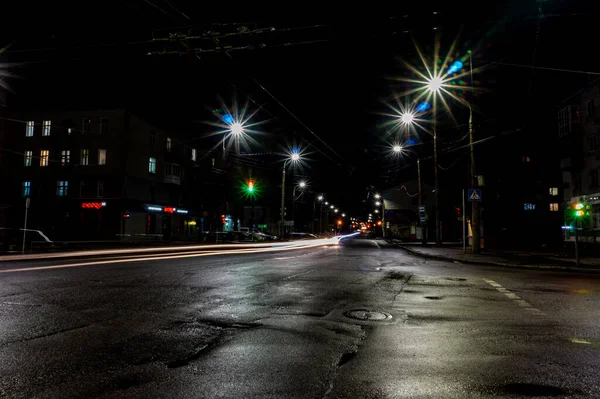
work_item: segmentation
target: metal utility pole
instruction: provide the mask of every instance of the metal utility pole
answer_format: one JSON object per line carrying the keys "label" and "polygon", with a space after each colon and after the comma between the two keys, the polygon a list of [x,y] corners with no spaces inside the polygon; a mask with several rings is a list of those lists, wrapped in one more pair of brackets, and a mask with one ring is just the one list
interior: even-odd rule
{"label": "metal utility pole", "polygon": [[285,170],[286,166],[286,162],[284,162],[284,165],[282,171],[281,197],[280,223],[280,238],[282,239],[284,238],[285,228],[285,206],[284,208],[285,202],[285,178],[286,172]]}
{"label": "metal utility pole", "polygon": [[[418,183],[418,204],[420,208],[423,204],[422,189],[422,181],[421,172],[420,157],[418,157],[417,160]],[[420,219],[419,221],[421,225],[421,236],[422,245],[426,245],[426,229],[424,224],[423,224]]]}
{"label": "metal utility pole", "polygon": [[434,179],[435,201],[435,226],[436,246],[442,246],[441,228],[440,211],[439,179],[438,178],[439,171],[438,164],[437,142],[436,111],[436,105],[434,101],[433,135],[434,147]]}
{"label": "metal utility pole", "polygon": [[[472,209],[472,254],[480,254],[480,216],[479,201],[471,201]],[[473,114],[471,105],[467,102],[469,110],[469,143],[470,149],[471,171],[471,184],[473,189],[478,187],[474,149],[473,124]],[[473,87],[473,81],[472,58],[471,54],[469,51],[470,63],[471,85]]]}
{"label": "metal utility pole", "polygon": [[465,191],[463,188],[462,193],[462,224],[462,229],[463,249],[463,253],[466,253],[466,227],[465,222],[466,224],[466,219],[465,214],[466,216],[465,209]]}

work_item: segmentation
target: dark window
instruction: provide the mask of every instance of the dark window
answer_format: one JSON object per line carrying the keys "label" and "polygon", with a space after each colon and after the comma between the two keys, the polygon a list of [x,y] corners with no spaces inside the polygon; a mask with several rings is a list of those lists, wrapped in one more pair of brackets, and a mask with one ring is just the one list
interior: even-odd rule
{"label": "dark window", "polygon": [[92,130],[92,123],[91,119],[84,118],[83,120],[82,127],[82,134],[91,134]]}
{"label": "dark window", "polygon": [[102,118],[100,124],[100,134],[106,134],[108,130],[108,119],[104,118]]}

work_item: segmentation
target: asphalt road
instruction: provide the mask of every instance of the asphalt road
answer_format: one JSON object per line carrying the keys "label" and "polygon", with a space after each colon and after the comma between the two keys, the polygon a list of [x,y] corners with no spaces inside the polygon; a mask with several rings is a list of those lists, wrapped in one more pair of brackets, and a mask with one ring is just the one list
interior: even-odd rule
{"label": "asphalt road", "polygon": [[598,397],[600,390],[599,276],[547,271],[509,269],[427,260],[372,240],[351,240],[341,245],[270,253],[145,257],[44,260],[0,263],[0,398],[23,398],[491,398],[538,397]]}

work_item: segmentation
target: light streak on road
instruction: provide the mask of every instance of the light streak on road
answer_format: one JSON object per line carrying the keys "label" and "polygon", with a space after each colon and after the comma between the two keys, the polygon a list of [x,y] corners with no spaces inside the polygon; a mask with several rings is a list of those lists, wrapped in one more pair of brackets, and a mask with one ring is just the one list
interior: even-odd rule
{"label": "light streak on road", "polygon": [[250,248],[216,251],[207,251],[187,253],[155,254],[155,255],[140,257],[131,257],[116,259],[99,260],[93,261],[54,265],[26,267],[0,270],[0,273],[7,273],[27,271],[49,270],[54,269],[100,265],[107,264],[125,263],[146,261],[163,260],[197,257],[234,254],[249,254],[275,252],[312,248],[328,245],[335,245],[339,241],[336,239],[320,239],[318,240],[313,240],[309,243],[303,242],[297,242],[292,246],[284,246],[265,248]]}
{"label": "light streak on road", "polygon": [[93,250],[69,252],[36,254],[0,256],[0,262],[27,260],[45,260],[59,258],[65,258],[95,256],[103,255],[138,254],[155,252],[182,251],[204,251],[224,249],[228,249],[229,253],[231,249],[242,248],[269,248],[288,247],[293,248],[304,245],[308,242],[315,245],[328,245],[337,244],[341,238],[345,238],[350,236],[337,236],[330,238],[324,239],[293,241],[277,243],[259,243],[237,244],[221,244],[181,246],[142,248],[111,250]]}

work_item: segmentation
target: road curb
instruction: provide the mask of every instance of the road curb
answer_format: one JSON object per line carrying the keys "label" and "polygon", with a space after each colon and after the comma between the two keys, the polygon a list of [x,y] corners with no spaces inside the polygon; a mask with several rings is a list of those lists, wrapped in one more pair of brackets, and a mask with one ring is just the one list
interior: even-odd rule
{"label": "road curb", "polygon": [[467,260],[437,255],[428,254],[417,251],[407,246],[401,245],[396,245],[400,248],[414,255],[426,258],[445,261],[449,261],[468,264],[472,264],[518,268],[545,270],[565,271],[576,272],[600,274],[600,269],[570,267],[566,266],[544,265],[534,265],[516,264],[500,262],[496,262],[481,260]]}

